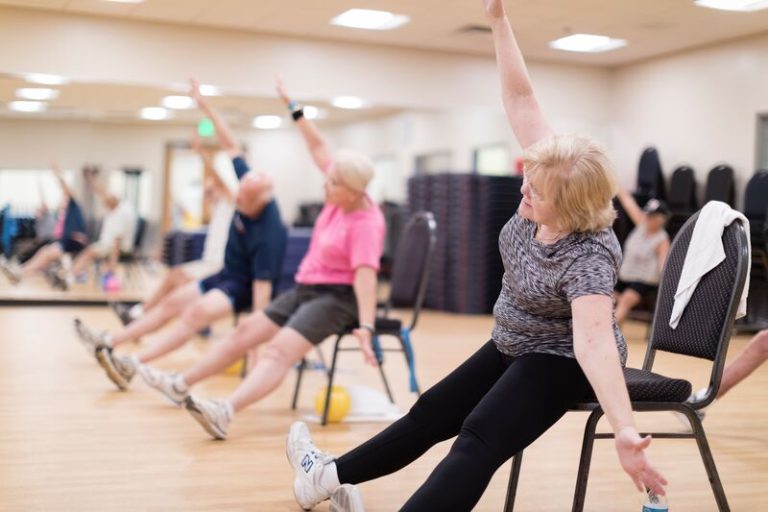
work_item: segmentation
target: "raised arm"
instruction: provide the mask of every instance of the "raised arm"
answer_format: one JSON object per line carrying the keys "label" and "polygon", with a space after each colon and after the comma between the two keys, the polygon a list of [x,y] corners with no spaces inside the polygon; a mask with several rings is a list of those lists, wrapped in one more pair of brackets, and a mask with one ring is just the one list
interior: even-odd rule
{"label": "raised arm", "polygon": [[276,76],[276,89],[279,95],[292,114],[293,118],[303,137],[310,153],[317,167],[324,173],[326,172],[329,164],[332,160],[332,154],[327,143],[320,133],[314,122],[304,117],[302,107],[297,103],[291,100],[286,91],[281,76]]}
{"label": "raised arm", "polygon": [[542,113],[532,87],[526,66],[505,11],[502,0],[482,0],[484,5],[486,14],[492,30],[501,82],[503,102],[510,125],[521,147],[526,148],[541,139],[553,134]]}
{"label": "raised arm", "polygon": [[572,306],[574,349],[576,358],[590,383],[615,435],[615,445],[621,465],[641,492],[650,487],[657,495],[663,495],[667,481],[649,462],[644,452],[651,442],[650,436],[640,437],[636,427],[616,345],[612,322],[612,297],[602,295],[587,295],[573,299]]}
{"label": "raised arm", "polygon": [[217,136],[222,147],[232,158],[243,155],[243,151],[241,147],[226,121],[215,111],[201,93],[198,81],[191,78],[190,83],[191,87],[190,96],[196,101],[198,106],[213,123],[216,131]]}
{"label": "raised arm", "polygon": [[224,196],[228,201],[233,202],[234,200],[234,196],[231,190],[224,182],[214,167],[210,152],[205,149],[202,145],[199,136],[195,133],[193,136],[191,147],[201,158],[204,168],[204,175],[211,179],[220,196]]}
{"label": "raised arm", "polygon": [[617,196],[622,206],[634,224],[638,226],[644,223],[646,219],[646,213],[641,209],[632,195],[624,189],[620,189]]}
{"label": "raised arm", "polygon": [[64,178],[63,173],[59,165],[55,161],[51,165],[54,174],[58,182],[63,193],[69,198],[73,198],[73,194],[72,190]]}

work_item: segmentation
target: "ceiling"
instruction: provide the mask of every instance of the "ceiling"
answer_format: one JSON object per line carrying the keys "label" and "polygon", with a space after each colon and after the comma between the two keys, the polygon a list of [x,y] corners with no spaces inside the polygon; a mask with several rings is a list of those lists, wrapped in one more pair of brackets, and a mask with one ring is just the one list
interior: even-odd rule
{"label": "ceiling", "polygon": [[[480,0],[290,0],[146,0],[140,4],[113,3],[102,0],[0,0],[0,5],[18,6],[60,12],[95,15],[142,21],[157,21],[186,25],[219,27],[266,33],[486,55],[492,51],[488,34],[462,31],[469,25],[485,25]],[[768,31],[768,10],[746,13],[737,13],[696,7],[692,0],[506,0],[506,6],[526,58],[551,61],[586,63],[603,66],[616,66],[669,53]],[[335,27],[327,22],[334,16],[353,7],[387,10],[412,17],[409,24],[397,30],[381,32]],[[547,43],[570,32],[597,33],[625,39],[630,43],[626,48],[602,54],[587,55],[556,51],[548,48]]]}
{"label": "ceiling", "polygon": [[[489,56],[493,53],[490,35],[484,30],[466,30],[467,27],[486,27],[480,0],[290,0],[147,0],[140,4],[113,3],[101,0],[0,0],[0,4],[71,14],[85,14],[128,20],[223,28],[289,36]],[[768,10],[751,13],[736,13],[696,7],[691,0],[506,0],[506,6],[522,49],[528,59],[544,61],[615,67],[646,59],[768,31]],[[137,110],[148,105],[159,105],[161,98],[173,91],[137,85],[71,83],[60,87],[61,96],[51,102],[48,113],[34,115],[40,118],[80,118],[92,120],[137,122]],[[334,16],[353,7],[387,10],[412,17],[410,24],[396,30],[383,32],[360,30],[332,26],[327,22]],[[284,108],[273,98],[229,96],[212,98],[213,105],[223,111],[234,125],[248,126],[253,116],[264,114],[285,114]],[[572,32],[598,33],[628,40],[628,47],[600,54],[581,54],[551,50],[547,42]],[[393,109],[373,108],[357,111],[337,109],[318,102],[317,106],[328,110],[330,123],[355,121],[393,113]],[[26,84],[18,78],[0,74],[0,104],[15,99],[15,89]],[[176,112],[170,123],[188,123],[199,117],[199,112],[192,110]],[[2,117],[30,117],[1,110]]]}

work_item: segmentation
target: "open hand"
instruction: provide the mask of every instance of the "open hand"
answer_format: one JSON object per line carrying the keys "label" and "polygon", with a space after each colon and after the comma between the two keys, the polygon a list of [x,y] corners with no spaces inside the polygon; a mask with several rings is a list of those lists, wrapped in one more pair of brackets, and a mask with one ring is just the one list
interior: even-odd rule
{"label": "open hand", "polygon": [[503,0],[482,0],[484,5],[486,16],[491,19],[497,19],[503,17],[505,13],[503,2]]}
{"label": "open hand", "polygon": [[615,444],[621,466],[634,482],[639,491],[645,492],[646,488],[651,489],[656,495],[665,495],[664,487],[668,482],[650,463],[645,455],[644,450],[651,444],[651,436],[641,437],[634,427],[624,427],[615,435]]}
{"label": "open hand", "polygon": [[374,366],[378,365],[376,357],[372,348],[372,334],[368,329],[362,328],[355,328],[352,333],[359,339],[364,358],[368,364]]}

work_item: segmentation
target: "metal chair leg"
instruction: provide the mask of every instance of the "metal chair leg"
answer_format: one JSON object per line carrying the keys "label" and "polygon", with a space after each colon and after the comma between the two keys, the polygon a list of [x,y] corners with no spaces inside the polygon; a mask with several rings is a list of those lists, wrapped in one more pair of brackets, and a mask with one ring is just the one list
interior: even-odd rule
{"label": "metal chair leg", "polygon": [[584,508],[586,494],[590,467],[597,424],[603,413],[601,408],[594,409],[589,417],[585,427],[584,435],[581,454],[579,465],[572,509],[573,512],[582,512]]}
{"label": "metal chair leg", "polygon": [[730,512],[730,508],[713,457],[700,419],[693,410],[685,412],[691,423],[693,431],[711,487],[715,497],[719,512]]}
{"label": "metal chair leg", "polygon": [[332,388],[340,342],[344,334],[337,335],[337,338],[334,347],[331,366],[328,372],[328,383],[326,392],[326,396],[321,424],[323,426],[327,425],[327,422],[330,405],[330,400]]}
{"label": "metal chair leg", "polygon": [[504,512],[513,512],[514,508],[514,505],[521,467],[523,452],[522,450],[513,456],[506,498],[504,508]]}
{"label": "metal chair leg", "polygon": [[303,373],[305,369],[306,365],[306,359],[303,357],[297,369],[297,378],[292,399],[291,407],[292,411],[296,409]]}

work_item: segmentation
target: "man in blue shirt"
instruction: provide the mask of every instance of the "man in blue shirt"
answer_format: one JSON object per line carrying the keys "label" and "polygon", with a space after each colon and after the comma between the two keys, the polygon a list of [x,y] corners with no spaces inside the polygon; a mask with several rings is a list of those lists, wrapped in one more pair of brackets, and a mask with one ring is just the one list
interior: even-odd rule
{"label": "man in blue shirt", "polygon": [[[200,94],[198,84],[193,80],[191,95],[214,124],[222,146],[230,155],[240,183],[235,203],[237,210],[233,217],[225,252],[224,266],[221,271],[200,281],[188,283],[167,296],[161,303],[134,322],[115,332],[97,334],[76,318],[75,324],[78,334],[88,350],[93,352],[110,379],[121,389],[125,390],[139,367],[180,347],[199,331],[219,319],[233,312],[262,309],[270,302],[280,274],[287,236],[277,204],[273,197],[271,180],[266,174],[250,170],[243,156],[243,151],[225,121],[217,114]],[[128,356],[118,356],[112,352],[114,348],[158,329],[177,316],[180,320],[142,351]]]}

